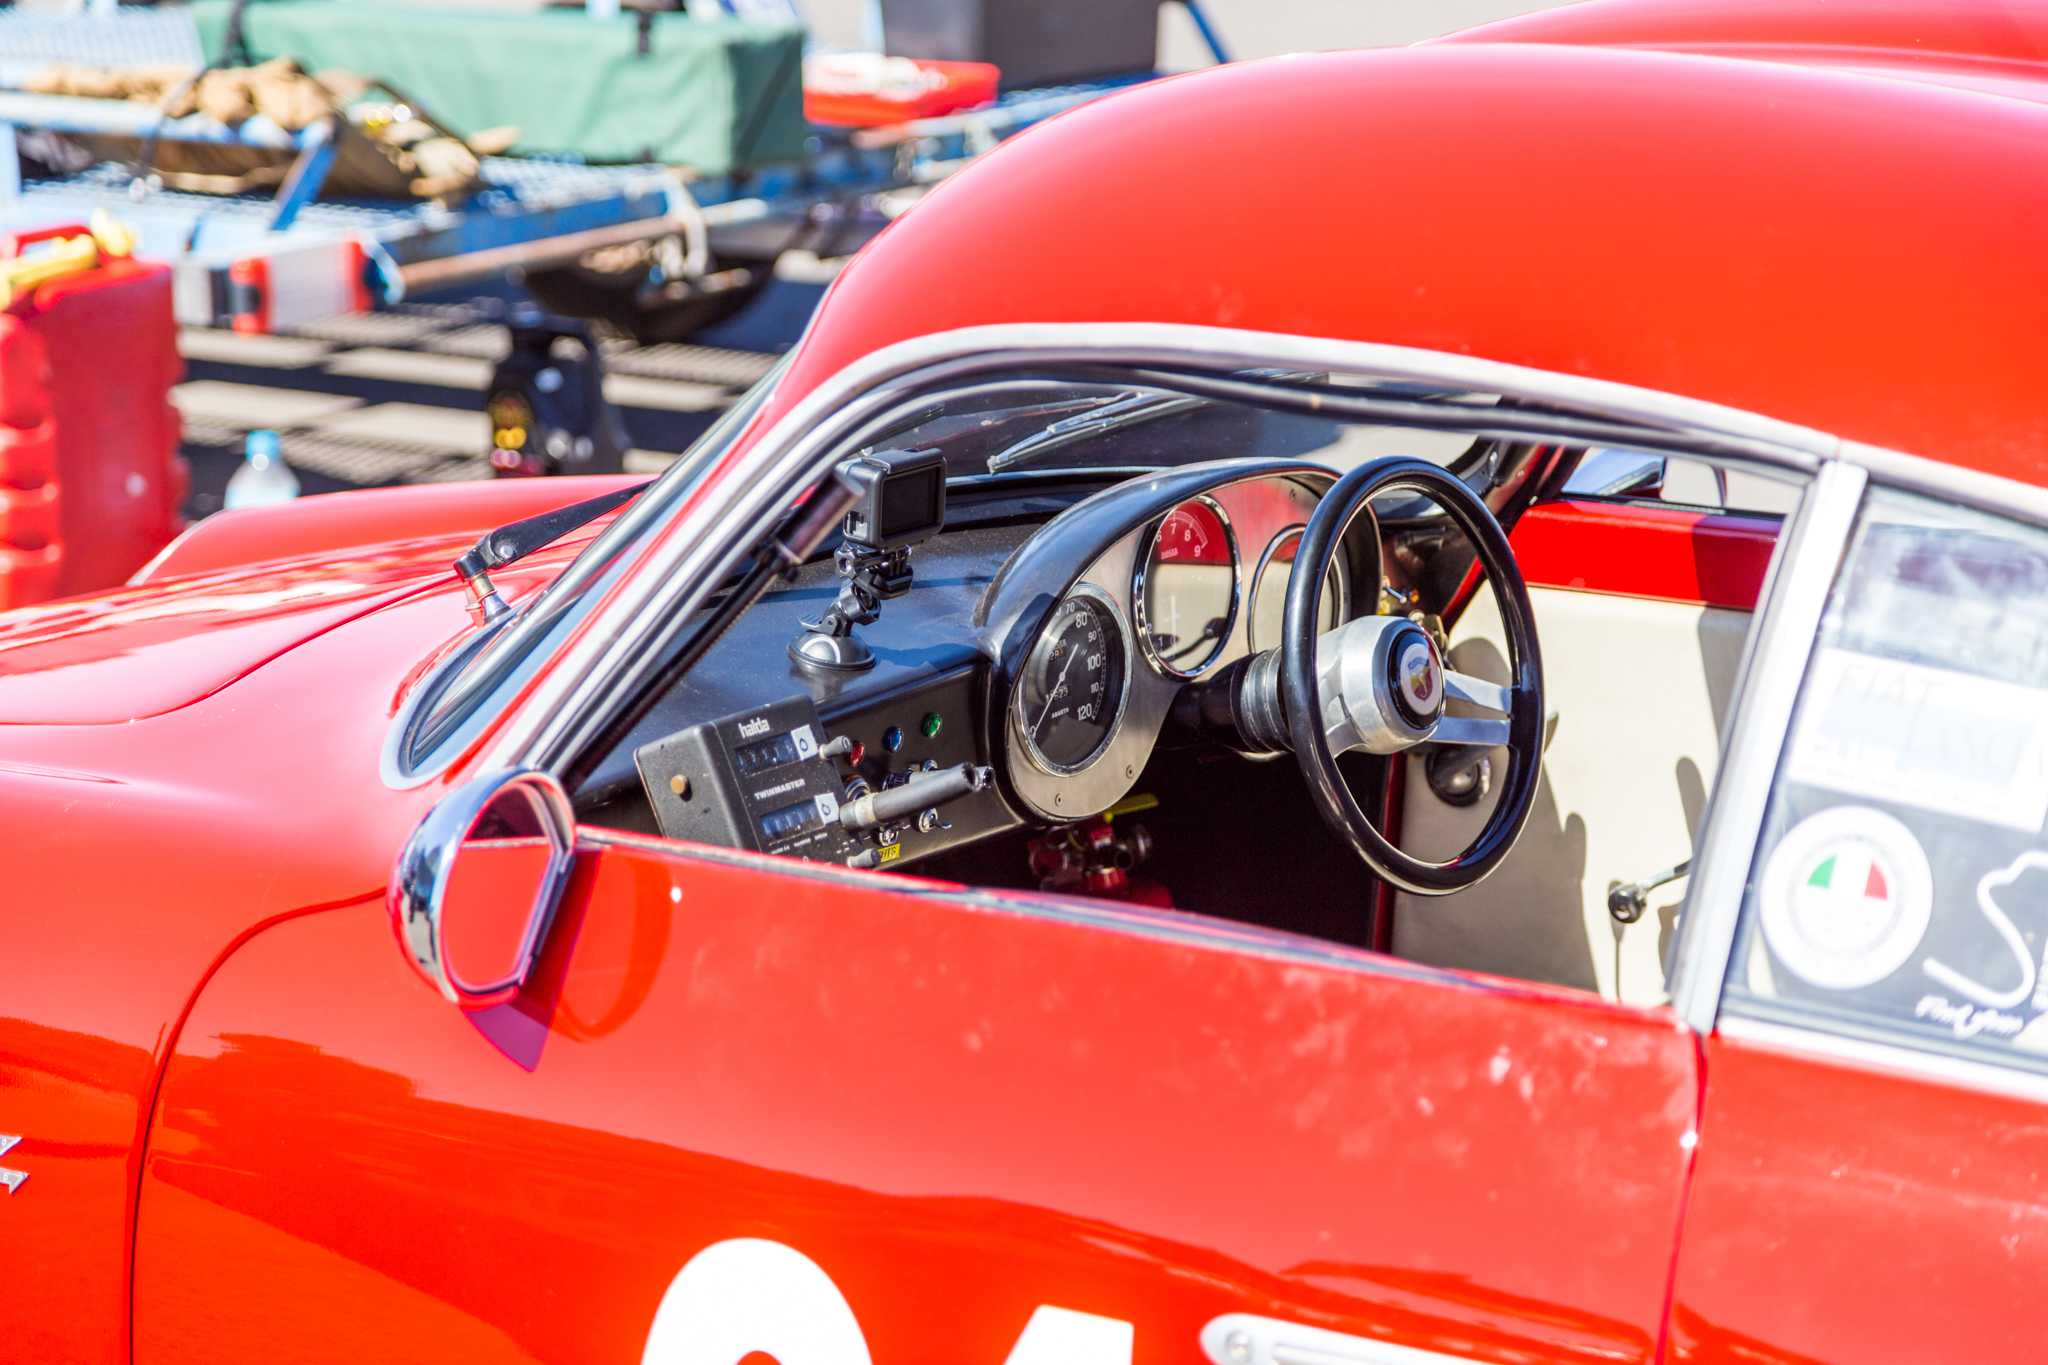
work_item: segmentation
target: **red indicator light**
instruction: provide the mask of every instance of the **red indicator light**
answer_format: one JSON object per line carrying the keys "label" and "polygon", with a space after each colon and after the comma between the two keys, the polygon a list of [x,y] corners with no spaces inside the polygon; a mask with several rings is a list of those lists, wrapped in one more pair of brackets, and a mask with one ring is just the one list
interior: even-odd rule
{"label": "red indicator light", "polygon": [[847,757],[850,766],[857,768],[861,765],[866,755],[865,743],[855,740],[852,745]]}

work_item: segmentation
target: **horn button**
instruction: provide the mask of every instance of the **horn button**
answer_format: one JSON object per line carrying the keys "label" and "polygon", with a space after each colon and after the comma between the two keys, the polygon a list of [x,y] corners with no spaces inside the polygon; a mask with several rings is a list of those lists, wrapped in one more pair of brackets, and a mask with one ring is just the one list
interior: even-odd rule
{"label": "horn button", "polygon": [[1447,693],[1444,666],[1434,640],[1420,626],[1404,618],[1377,616],[1356,619],[1320,638],[1317,651],[1319,690],[1325,733],[1334,754],[1358,748],[1383,755],[1403,751],[1427,740],[1443,713]]}
{"label": "horn button", "polygon": [[1411,624],[1410,632],[1395,640],[1388,653],[1391,676],[1391,699],[1401,718],[1415,729],[1430,728],[1442,713],[1445,697],[1443,667],[1435,644],[1425,631]]}

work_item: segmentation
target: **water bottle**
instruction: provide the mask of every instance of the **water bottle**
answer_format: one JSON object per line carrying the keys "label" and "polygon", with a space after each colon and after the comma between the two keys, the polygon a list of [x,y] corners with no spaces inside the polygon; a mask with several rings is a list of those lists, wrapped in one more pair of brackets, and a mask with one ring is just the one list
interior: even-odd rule
{"label": "water bottle", "polygon": [[246,439],[244,462],[227,483],[224,507],[230,510],[279,504],[296,498],[300,491],[298,480],[282,459],[278,434],[275,430],[260,429],[250,431]]}

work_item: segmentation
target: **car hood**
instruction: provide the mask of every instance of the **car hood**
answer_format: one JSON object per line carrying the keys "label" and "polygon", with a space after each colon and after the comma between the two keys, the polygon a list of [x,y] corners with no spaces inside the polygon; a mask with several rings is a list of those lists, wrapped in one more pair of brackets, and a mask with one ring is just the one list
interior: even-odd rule
{"label": "car hood", "polygon": [[[437,591],[459,596],[452,562],[488,528],[622,486],[629,480],[571,478],[329,494],[274,508],[224,514],[197,524],[123,589],[0,612],[0,724],[117,724],[161,714],[204,698],[316,636],[417,593]],[[596,522],[498,578],[501,589],[529,588],[550,577],[604,523]],[[470,625],[459,604],[450,606],[449,636]]]}
{"label": "car hood", "polygon": [[[0,723],[116,724],[170,711],[211,694],[314,636],[433,585],[453,582],[451,561],[465,542],[452,538],[385,547],[349,555],[312,557],[129,587],[100,595],[36,605],[0,615]],[[467,623],[457,614],[450,629]]]}

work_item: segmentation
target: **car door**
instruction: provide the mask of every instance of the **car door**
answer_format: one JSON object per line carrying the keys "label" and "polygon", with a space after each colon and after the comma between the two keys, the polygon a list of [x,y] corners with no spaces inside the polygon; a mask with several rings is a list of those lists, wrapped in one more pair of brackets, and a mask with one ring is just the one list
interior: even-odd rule
{"label": "car door", "polygon": [[1746,877],[1737,862],[1726,892],[1742,909],[1732,953],[1702,964],[1687,1015],[1707,1029],[1705,1114],[1674,1292],[1673,1358],[1689,1361],[1831,1361],[2026,1360],[2041,1355],[2038,1295],[2048,1271],[2048,859],[2048,533],[2040,490],[1899,461],[1865,497],[1845,556],[1822,565],[1830,596],[1815,647],[1791,667],[1800,692],[1789,738],[1757,774],[1772,785]]}
{"label": "car door", "polygon": [[361,906],[303,917],[260,933],[222,965],[194,1006],[164,1077],[143,1175],[136,1257],[135,1358],[628,1361],[963,1361],[1279,1361],[1319,1347],[1333,1360],[1646,1360],[1655,1356],[1699,1092],[1694,1039],[1669,1010],[1620,1007],[1587,994],[1462,975],[1183,916],[1032,896],[1013,899],[583,828],[577,867],[534,979],[514,1003],[466,1014],[435,995],[401,958],[382,910]]}

